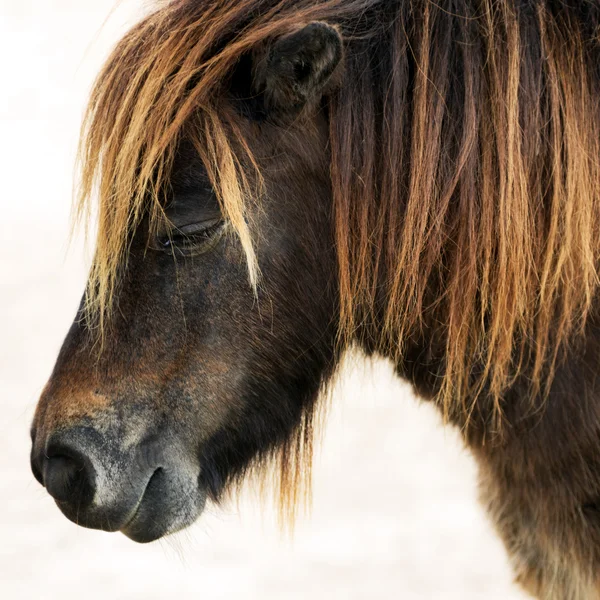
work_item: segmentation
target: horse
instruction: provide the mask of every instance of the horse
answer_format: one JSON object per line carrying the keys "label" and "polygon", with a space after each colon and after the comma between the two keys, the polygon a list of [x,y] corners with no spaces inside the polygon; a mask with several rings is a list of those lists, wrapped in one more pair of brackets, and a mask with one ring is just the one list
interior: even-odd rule
{"label": "horse", "polygon": [[479,466],[481,499],[512,561],[516,580],[535,597],[549,599],[600,598],[600,314],[598,266],[600,242],[600,2],[546,0],[172,0],[160,2],[118,42],[94,84],[82,128],[77,219],[97,215],[96,249],[82,301],[36,409],[32,427],[31,469],[66,516],[82,526],[123,533],[137,542],[150,542],[192,524],[209,501],[217,503],[249,476],[274,467],[282,517],[292,522],[297,505],[309,494],[312,449],[322,395],[349,347],[392,361],[398,376],[410,382],[418,395],[438,408],[448,426],[457,427]]}

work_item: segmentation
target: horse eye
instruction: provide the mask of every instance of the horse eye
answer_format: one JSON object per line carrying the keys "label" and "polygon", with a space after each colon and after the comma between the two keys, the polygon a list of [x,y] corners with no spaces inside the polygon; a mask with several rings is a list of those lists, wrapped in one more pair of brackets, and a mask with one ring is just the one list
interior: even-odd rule
{"label": "horse eye", "polygon": [[191,254],[205,251],[213,246],[212,242],[218,239],[224,228],[225,222],[220,218],[216,218],[209,220],[174,228],[170,231],[157,236],[156,241],[157,248],[169,252],[177,252],[181,254]]}

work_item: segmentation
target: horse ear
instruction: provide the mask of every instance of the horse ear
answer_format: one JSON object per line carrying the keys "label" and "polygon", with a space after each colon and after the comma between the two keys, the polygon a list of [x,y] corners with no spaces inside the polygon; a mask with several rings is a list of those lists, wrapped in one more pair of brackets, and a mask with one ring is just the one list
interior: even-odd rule
{"label": "horse ear", "polygon": [[276,40],[270,47],[262,60],[258,63],[255,73],[255,84],[263,94],[266,111],[297,112],[309,103],[318,101],[331,83],[334,74],[342,58],[342,39],[337,29],[323,22],[311,22],[303,27]]}

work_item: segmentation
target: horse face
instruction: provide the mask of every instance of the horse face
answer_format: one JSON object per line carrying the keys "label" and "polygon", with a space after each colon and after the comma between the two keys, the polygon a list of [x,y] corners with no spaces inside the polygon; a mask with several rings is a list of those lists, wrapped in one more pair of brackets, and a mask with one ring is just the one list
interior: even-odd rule
{"label": "horse face", "polygon": [[[250,288],[243,247],[224,218],[204,168],[192,145],[184,140],[179,147],[170,180],[172,192],[164,207],[174,231],[152,230],[145,219],[135,231],[120,281],[113,312],[101,349],[85,323],[81,309],[66,338],[51,377],[39,401],[32,430],[32,469],[67,517],[83,526],[122,532],[138,542],[151,541],[190,524],[200,513],[208,496],[217,499],[227,484],[243,473],[253,459],[262,458],[289,439],[314,401],[322,381],[334,367],[338,299],[332,226],[326,122],[316,109],[308,108],[299,119],[296,101],[289,114],[294,118],[281,126],[288,79],[278,87],[277,72],[285,62],[275,51],[263,77],[278,119],[259,123],[247,117],[244,126],[257,156],[266,157],[262,169],[265,193],[250,214],[261,277],[256,293]],[[326,40],[313,53],[321,68],[333,69],[321,56],[338,38],[331,30],[312,25],[313,33],[300,31],[296,46],[306,56],[317,36]],[[328,77],[316,78],[310,94],[317,94]],[[286,37],[286,61],[295,45]]]}

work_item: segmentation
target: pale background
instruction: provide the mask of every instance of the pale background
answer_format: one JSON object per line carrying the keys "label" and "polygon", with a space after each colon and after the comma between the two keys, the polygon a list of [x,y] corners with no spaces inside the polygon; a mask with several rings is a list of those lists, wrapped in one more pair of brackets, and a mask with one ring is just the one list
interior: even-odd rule
{"label": "pale background", "polygon": [[269,509],[260,512],[248,497],[237,506],[209,510],[194,527],[176,537],[150,545],[138,546],[121,535],[84,530],[68,522],[30,474],[28,429],[33,410],[79,300],[89,256],[79,238],[67,249],[68,220],[75,144],[87,90],[110,46],[143,6],[139,0],[122,2],[105,24],[115,0],[0,0],[0,399],[0,599],[161,599],[165,598],[248,599],[501,599],[522,598],[513,586],[506,556],[476,500],[476,468],[453,430],[443,429],[430,407],[418,404],[406,386],[395,380],[387,364],[346,370],[336,392],[316,467],[313,515],[299,523],[293,542],[279,537]]}

